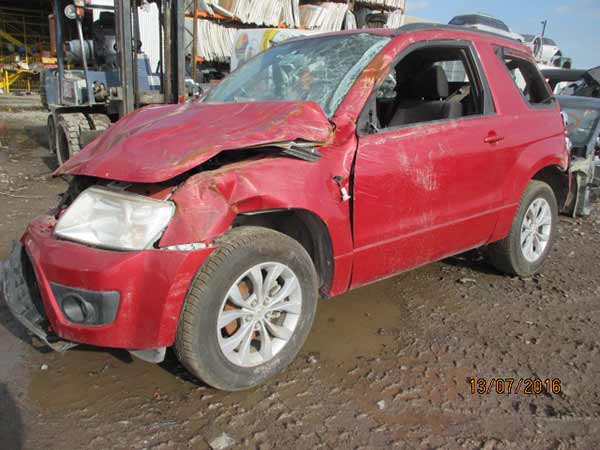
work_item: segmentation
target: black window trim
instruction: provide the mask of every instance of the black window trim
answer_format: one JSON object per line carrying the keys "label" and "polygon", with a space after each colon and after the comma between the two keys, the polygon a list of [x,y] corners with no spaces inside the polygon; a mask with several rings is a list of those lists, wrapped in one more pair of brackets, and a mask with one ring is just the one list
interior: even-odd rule
{"label": "black window trim", "polygon": [[472,83],[484,92],[478,93],[483,96],[483,112],[463,117],[412,123],[398,126],[381,128],[375,131],[369,129],[370,115],[376,114],[376,95],[381,83],[373,86],[371,94],[365,103],[359,116],[356,127],[358,136],[377,134],[432,124],[444,123],[450,121],[461,121],[497,115],[494,99],[479,55],[472,41],[468,40],[440,39],[417,42],[410,45],[402,50],[394,59],[390,65],[385,77],[407,56],[414,51],[430,47],[449,47],[462,49],[467,59],[467,70]]}
{"label": "black window trim", "polygon": [[[557,101],[552,91],[548,86],[546,81],[543,76],[539,71],[534,61],[525,53],[509,48],[497,46],[495,52],[506,72],[512,81],[514,87],[521,97],[524,103],[528,108],[533,110],[546,109],[555,109],[557,106]],[[525,96],[514,80],[511,73],[506,64],[505,57],[508,54],[513,58],[521,60],[534,66],[538,75],[539,79],[545,88],[551,101],[543,103],[531,103]]]}

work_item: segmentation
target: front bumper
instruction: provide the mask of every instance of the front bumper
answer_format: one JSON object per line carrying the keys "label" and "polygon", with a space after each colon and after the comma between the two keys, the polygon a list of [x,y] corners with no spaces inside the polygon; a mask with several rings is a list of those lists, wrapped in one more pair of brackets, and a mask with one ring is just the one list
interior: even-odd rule
{"label": "front bumper", "polygon": [[[173,344],[180,312],[188,288],[196,272],[213,249],[209,248],[191,251],[176,251],[156,249],[132,252],[107,251],[53,238],[52,233],[55,223],[52,217],[44,216],[31,223],[19,243],[15,243],[9,260],[2,265],[2,288],[6,301],[15,317],[37,336],[57,350],[65,349],[78,343],[134,350],[165,347]],[[61,309],[53,293],[52,286],[60,285],[78,289],[101,292],[116,292],[119,296],[118,309],[114,318],[110,323],[97,325],[84,325],[70,322]],[[32,274],[27,274],[30,262]]]}
{"label": "front bumper", "polygon": [[65,351],[77,345],[73,342],[63,341],[50,330],[35,281],[28,276],[22,261],[23,247],[19,242],[14,242],[8,260],[0,265],[0,287],[8,307],[14,317],[32,333],[53,349],[60,352]]}

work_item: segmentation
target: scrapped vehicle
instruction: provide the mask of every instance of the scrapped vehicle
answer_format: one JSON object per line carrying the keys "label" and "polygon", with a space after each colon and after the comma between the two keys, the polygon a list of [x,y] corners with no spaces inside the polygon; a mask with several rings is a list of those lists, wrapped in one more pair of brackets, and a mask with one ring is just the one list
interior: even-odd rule
{"label": "scrapped vehicle", "polygon": [[536,60],[539,65],[556,68],[570,69],[572,63],[571,58],[564,57],[561,50],[553,39],[543,36],[527,34],[523,34],[524,43],[530,47]]}
{"label": "scrapped vehicle", "polygon": [[[55,175],[70,178],[70,185],[56,209],[29,224],[4,268],[3,289],[8,305],[19,320],[53,348],[63,350],[77,343],[124,349],[146,360],[160,362],[169,346],[191,373],[217,389],[236,390],[255,386],[285,368],[299,352],[311,328],[319,295],[329,298],[385,277],[480,246],[488,246],[490,261],[502,272],[527,276],[539,271],[557,236],[557,213],[568,193],[568,155],[561,113],[527,48],[514,41],[469,29],[423,24],[396,29],[357,30],[288,40],[256,56],[223,80],[202,102],[171,106],[148,106],[125,117],[59,168]],[[449,82],[443,67],[463,66],[461,81]],[[514,82],[517,72],[526,81],[523,91]]]}
{"label": "scrapped vehicle", "polygon": [[501,20],[490,15],[478,13],[480,14],[469,14],[456,16],[451,19],[449,23],[451,25],[467,27],[473,28],[482,31],[494,33],[521,42],[524,40],[523,36],[514,32]]}
{"label": "scrapped vehicle", "polygon": [[600,152],[600,99],[570,96],[559,96],[558,100],[562,110],[567,116],[567,131],[571,146],[571,158],[569,170],[572,181],[569,195],[566,204],[566,212],[574,216],[588,216],[591,212],[591,202],[592,190],[599,182],[596,171],[600,176],[600,168],[596,170],[598,164],[598,156]]}
{"label": "scrapped vehicle", "polygon": [[558,95],[565,96],[571,95],[581,97],[587,97],[600,98],[600,66],[587,70],[572,69],[568,70],[564,69],[544,69],[541,71],[551,87],[554,93]]}

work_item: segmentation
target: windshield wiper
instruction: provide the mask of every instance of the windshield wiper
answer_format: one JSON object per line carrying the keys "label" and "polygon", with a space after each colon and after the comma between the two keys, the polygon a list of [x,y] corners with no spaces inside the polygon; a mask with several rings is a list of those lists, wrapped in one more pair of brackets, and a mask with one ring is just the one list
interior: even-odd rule
{"label": "windshield wiper", "polygon": [[306,161],[312,162],[316,161],[322,157],[321,153],[316,150],[317,143],[311,142],[301,142],[292,141],[288,142],[278,143],[271,145],[274,147],[280,148],[283,153],[290,155]]}

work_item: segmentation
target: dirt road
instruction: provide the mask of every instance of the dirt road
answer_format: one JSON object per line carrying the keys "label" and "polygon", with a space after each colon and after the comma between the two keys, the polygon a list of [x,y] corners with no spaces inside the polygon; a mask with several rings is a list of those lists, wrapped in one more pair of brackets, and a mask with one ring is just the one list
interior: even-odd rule
{"label": "dirt road", "polygon": [[[133,359],[124,351],[80,347],[63,354],[52,353],[33,342],[0,302],[0,448],[7,450],[68,449],[202,449],[215,448],[258,449],[570,449],[596,449],[600,440],[600,288],[599,283],[600,232],[598,215],[581,220],[561,217],[560,240],[542,274],[529,279],[506,277],[495,272],[476,252],[434,264],[321,303],[314,329],[300,356],[286,372],[262,387],[241,393],[219,393],[190,378],[171,353],[164,364],[154,365]],[[65,184],[49,175],[56,164],[46,149],[44,112],[29,110],[36,102],[23,100],[15,108],[13,100],[0,97],[0,260],[6,257],[10,240],[17,239],[29,220],[52,206]],[[560,392],[545,385],[539,395],[518,394],[497,394],[495,385],[489,394],[471,394],[470,377],[509,378],[560,379]]]}

